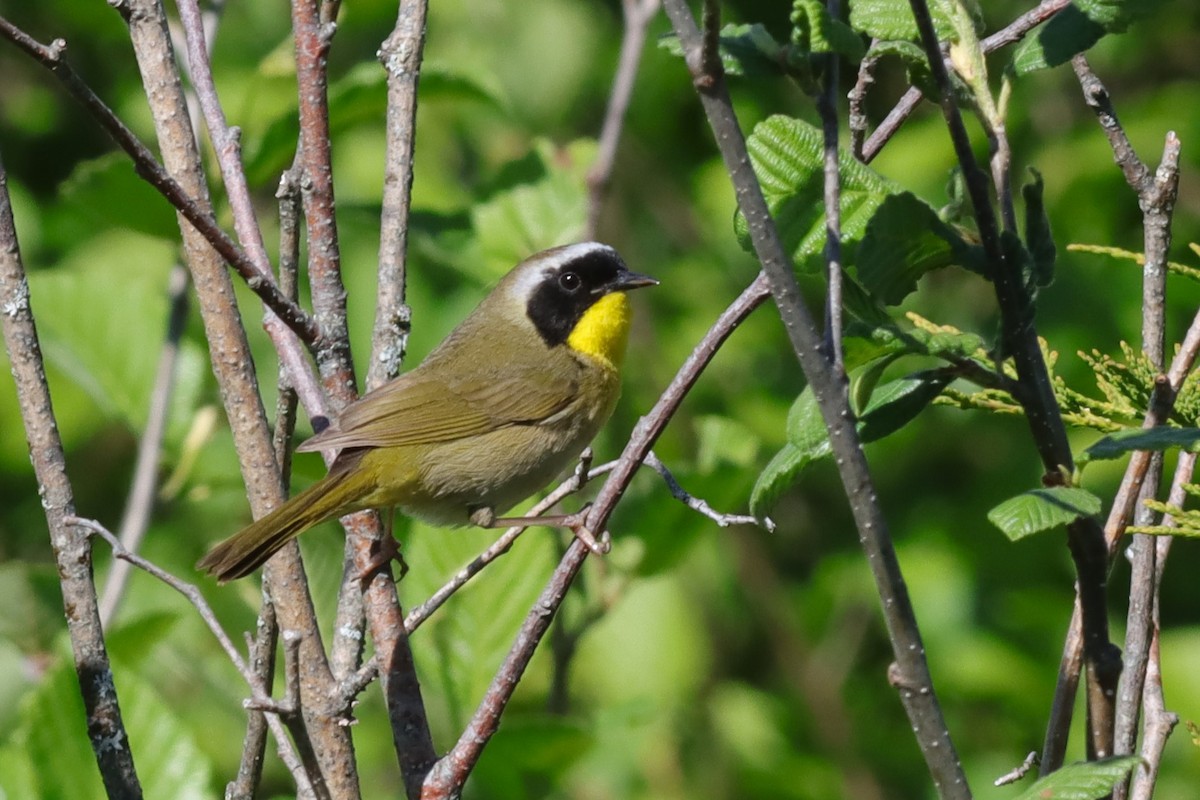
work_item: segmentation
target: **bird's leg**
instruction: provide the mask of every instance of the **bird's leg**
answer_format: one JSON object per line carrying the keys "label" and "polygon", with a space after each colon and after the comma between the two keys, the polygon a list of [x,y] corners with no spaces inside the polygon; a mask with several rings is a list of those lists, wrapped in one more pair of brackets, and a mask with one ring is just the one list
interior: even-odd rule
{"label": "bird's leg", "polygon": [[364,582],[383,567],[393,560],[397,562],[400,568],[400,574],[397,580],[402,580],[406,575],[409,569],[401,551],[400,544],[393,534],[395,507],[390,507],[386,514],[381,513],[383,525],[383,534],[368,566],[360,572],[359,580]]}
{"label": "bird's leg", "polygon": [[610,551],[611,545],[605,533],[598,539],[585,523],[586,514],[591,504],[589,503],[580,510],[571,514],[546,515],[515,517],[497,517],[493,508],[484,506],[472,510],[469,518],[472,524],[485,528],[496,528],[536,526],[558,527],[567,528],[591,551],[599,555],[604,555]]}

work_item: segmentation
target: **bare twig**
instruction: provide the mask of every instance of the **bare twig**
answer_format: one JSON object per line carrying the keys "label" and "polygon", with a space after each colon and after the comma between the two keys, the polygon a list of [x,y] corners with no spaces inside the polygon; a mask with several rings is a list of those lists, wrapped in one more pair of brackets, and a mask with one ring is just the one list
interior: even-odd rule
{"label": "bare twig", "polygon": [[802,301],[796,280],[747,155],[744,136],[734,113],[722,72],[704,70],[699,31],[684,0],[665,0],[664,5],[681,42],[693,80],[729,174],[752,241],[795,354],[819,404],[830,438],[839,471],[880,597],[901,678],[900,695],[937,789],[944,797],[969,798],[969,789],[934,691],[914,613],[895,554],[887,524],[878,503],[849,404],[846,375],[834,373],[821,351],[821,336]]}
{"label": "bare twig", "polygon": [[[435,592],[423,603],[410,611],[405,619],[405,629],[411,634],[456,592],[490,563],[506,553],[526,528],[517,526],[508,528],[491,546],[461,569],[445,584]],[[543,499],[530,508],[528,514],[534,516],[544,513],[566,497],[581,490],[587,482],[614,469],[618,462],[613,461],[590,469],[584,476],[577,472],[563,482]]]}
{"label": "bare twig", "polygon": [[247,285],[308,345],[313,345],[319,336],[316,324],[303,310],[284,298],[268,275],[264,275],[230,237],[219,227],[201,194],[190,192],[158,162],[150,151],[97,95],[77,76],[63,57],[67,42],[59,38],[49,46],[43,46],[6,20],[0,17],[0,35],[8,39],[52,72],[63,84],[67,91],[87,109],[113,139],[130,157],[138,174],[163,195],[191,225],[245,281]]}
{"label": "bare twig", "polygon": [[626,113],[639,67],[650,22],[656,17],[660,6],[660,0],[621,0],[624,28],[620,53],[606,112],[598,141],[596,158],[587,174],[588,208],[584,239],[596,239],[603,203],[606,196],[623,128]]}
{"label": "bare twig", "polygon": [[[200,12],[198,0],[181,0],[177,3],[188,54],[190,76],[219,164],[237,235],[242,248],[260,275],[271,276],[271,266],[241,161],[240,131],[229,126],[217,94],[211,71],[208,41],[204,23],[206,16]],[[270,336],[281,361],[289,373],[289,382],[306,400],[305,408],[311,415],[323,409],[315,377],[300,341],[269,305],[264,308],[264,328]],[[292,303],[296,303],[296,295],[280,286],[280,291]]]}
{"label": "bare twig", "polygon": [[1039,755],[1037,751],[1031,751],[1026,757],[1022,763],[1009,772],[997,778],[993,783],[997,787],[1011,784],[1021,780],[1037,765],[1039,759]]}
{"label": "bare twig", "polygon": [[142,792],[128,740],[104,640],[92,571],[90,539],[67,520],[74,514],[73,491],[66,472],[65,457],[53,409],[14,222],[4,165],[0,160],[0,323],[15,383],[20,412],[46,518],[59,577],[74,662],[87,717],[88,735],[108,797],[123,800],[140,800]]}
{"label": "bare twig", "polygon": [[[178,265],[170,272],[168,289],[169,307],[165,340],[161,351],[148,407],[148,419],[139,444],[133,478],[119,530],[119,538],[127,549],[137,552],[148,525],[155,501],[162,442],[170,409],[170,401],[175,382],[179,344],[187,314],[189,281],[187,270]],[[115,561],[109,572],[100,602],[100,617],[106,629],[111,625],[124,594],[131,568],[127,562]]]}
{"label": "bare twig", "polygon": [[856,83],[848,95],[849,106],[848,125],[850,133],[851,151],[855,158],[865,162],[864,147],[868,122],[865,106],[867,91],[874,82],[874,70],[882,56],[874,49],[879,40],[873,39],[866,55],[859,64]]}
{"label": "bare twig", "polygon": [[720,527],[727,527],[733,525],[751,525],[762,527],[769,532],[773,532],[776,524],[769,518],[759,519],[751,515],[739,515],[717,512],[703,499],[695,497],[683,489],[666,465],[651,451],[644,460],[644,465],[653,469],[660,475],[674,498],[685,504],[689,508],[713,521]]}
{"label": "bare twig", "polygon": [[427,10],[427,0],[406,0],[399,4],[396,24],[377,54],[387,73],[388,98],[386,117],[387,144],[385,158],[375,319],[372,338],[372,353],[367,376],[367,388],[374,389],[399,373],[406,352],[412,312],[406,302],[408,228],[414,162],[418,81],[424,45]]}
{"label": "bare twig", "polygon": [[[238,774],[226,787],[226,800],[252,800],[257,792],[261,777],[264,760],[268,727],[266,715],[261,712],[249,711]],[[259,686],[270,687],[274,679],[276,645],[279,631],[274,608],[265,593],[256,626],[256,635],[248,644],[249,655],[248,666],[252,670]]]}

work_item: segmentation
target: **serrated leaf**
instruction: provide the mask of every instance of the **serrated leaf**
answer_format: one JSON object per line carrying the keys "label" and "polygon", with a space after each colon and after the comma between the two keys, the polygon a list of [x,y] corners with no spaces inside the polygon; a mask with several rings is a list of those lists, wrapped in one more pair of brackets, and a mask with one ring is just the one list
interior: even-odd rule
{"label": "serrated leaf", "polygon": [[[826,235],[823,202],[823,136],[820,130],[800,120],[777,115],[758,124],[747,140],[747,147],[766,200],[793,262],[804,272],[815,273],[822,269]],[[888,196],[900,192],[900,187],[871,170],[844,151],[839,151],[839,169],[842,180],[841,207],[844,257],[849,264],[871,217]],[[751,249],[744,217],[739,213],[735,221],[735,230],[744,249]]]}
{"label": "serrated leaf", "polygon": [[1094,516],[1100,513],[1102,506],[1101,500],[1094,494],[1078,487],[1050,487],[1028,491],[1001,503],[988,512],[988,520],[1014,541],[1039,532],[1069,524],[1081,516]]}
{"label": "serrated leaf", "polygon": [[1056,256],[1056,249],[1051,230],[1049,218],[1044,205],[1043,194],[1044,185],[1041,174],[1037,170],[1031,169],[1034,180],[1022,188],[1022,193],[1025,204],[1025,237],[1027,248],[1032,259],[1034,284],[1040,288],[1050,285],[1053,281]]}
{"label": "serrated leaf", "polygon": [[787,422],[788,442],[771,460],[760,474],[751,492],[750,505],[751,513],[760,518],[765,517],[783,492],[793,484],[803,470],[811,463],[830,454],[831,448],[819,407],[810,387],[805,387],[789,411]]}
{"label": "serrated leaf", "polygon": [[883,438],[898,430],[911,421],[934,400],[951,381],[949,376],[934,372],[920,372],[885,384],[876,390],[858,422],[858,430],[861,441],[865,443]]}
{"label": "serrated leaf", "polygon": [[795,0],[791,20],[794,27],[792,41],[803,53],[837,53],[853,60],[860,60],[865,52],[861,38],[847,25],[831,16],[825,4],[819,0]]}
{"label": "serrated leaf", "polygon": [[1091,461],[1114,459],[1136,450],[1161,451],[1177,448],[1190,452],[1200,452],[1200,428],[1179,428],[1160,426],[1159,427],[1130,429],[1106,435],[1083,451],[1077,459],[1078,466],[1082,466]]}
{"label": "serrated leaf", "polygon": [[106,226],[134,230],[147,235],[176,242],[179,236],[179,228],[173,208],[159,193],[137,175],[124,153],[112,153],[77,165],[62,186],[60,196],[66,209],[81,216],[94,218]]}
{"label": "serrated leaf", "polygon": [[[804,470],[812,463],[831,454],[832,450],[824,420],[810,386],[806,387],[790,409],[787,422],[788,442],[772,459],[760,474],[751,494],[750,505],[751,513],[760,518],[767,515],[782,492],[794,484]],[[892,381],[873,392],[857,426],[860,439],[865,443],[887,436],[907,424],[939,394],[950,381],[947,377],[927,372]]]}
{"label": "serrated leaf", "polygon": [[1119,756],[1105,759],[1068,765],[1040,779],[1015,800],[1094,800],[1109,794],[1119,781],[1123,780],[1142,760],[1139,756]]}
{"label": "serrated leaf", "polygon": [[[26,700],[18,728],[12,739],[21,744],[36,773],[40,797],[54,797],[63,800],[90,800],[104,794],[87,734],[86,716],[76,676],[69,662],[64,659],[46,673],[41,684]],[[192,738],[188,729],[160,697],[132,671],[123,671],[120,680],[120,700],[131,747],[137,755],[138,774],[146,797],[168,797],[183,800],[202,800],[210,797],[211,766]]]}
{"label": "serrated leaf", "polygon": [[[850,26],[876,39],[887,40],[919,40],[919,33],[908,0],[850,0]],[[945,42],[954,40],[955,31],[948,15],[935,3],[929,3],[929,10],[939,40]]]}
{"label": "serrated leaf", "polygon": [[[738,25],[730,24],[723,27],[719,35],[718,49],[724,71],[729,75],[749,77],[778,76],[783,74],[784,47],[759,23]],[[684,55],[678,37],[673,34],[666,34],[657,41],[660,48],[680,58]]]}
{"label": "serrated leaf", "polygon": [[855,258],[855,271],[859,280],[870,293],[889,305],[896,305],[915,289],[917,280],[927,272],[954,264],[978,269],[981,262],[954,229],[940,220],[933,209],[911,193],[905,192],[885,198],[870,219]]}
{"label": "serrated leaf", "polygon": [[1053,67],[1067,62],[1075,55],[1091,48],[1106,34],[1105,28],[1085,15],[1079,8],[1072,4],[1067,6],[1019,44],[1012,57],[1012,67],[1017,75],[1024,75],[1037,70]]}
{"label": "serrated leaf", "polygon": [[1073,5],[1077,6],[1088,18],[1102,26],[1107,31],[1113,33],[1123,33],[1130,25],[1138,20],[1154,13],[1163,0],[1073,0]]}

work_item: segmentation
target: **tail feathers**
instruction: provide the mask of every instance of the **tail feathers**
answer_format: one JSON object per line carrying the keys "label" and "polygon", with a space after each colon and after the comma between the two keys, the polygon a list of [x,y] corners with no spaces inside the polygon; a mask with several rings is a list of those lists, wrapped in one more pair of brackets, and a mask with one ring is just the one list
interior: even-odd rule
{"label": "tail feathers", "polygon": [[356,491],[359,473],[338,472],[329,475],[234,535],[214,546],[197,564],[197,568],[211,574],[221,583],[243,577],[255,570],[287,543],[309,528],[322,522],[358,509],[354,504],[366,492]]}

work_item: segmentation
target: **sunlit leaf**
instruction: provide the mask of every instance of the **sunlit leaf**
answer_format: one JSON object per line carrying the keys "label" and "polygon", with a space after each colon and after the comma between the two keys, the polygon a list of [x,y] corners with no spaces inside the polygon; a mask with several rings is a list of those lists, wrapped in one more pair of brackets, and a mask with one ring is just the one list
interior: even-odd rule
{"label": "sunlit leaf", "polygon": [[1014,541],[1033,534],[1069,524],[1079,517],[1099,515],[1102,507],[1101,500],[1092,493],[1078,487],[1050,487],[1028,491],[1001,503],[988,512],[988,519]]}
{"label": "sunlit leaf", "polygon": [[1103,460],[1119,458],[1127,453],[1139,450],[1162,451],[1177,448],[1190,452],[1200,452],[1200,428],[1176,428],[1164,426],[1130,429],[1108,434],[1084,450],[1077,459],[1079,466],[1095,460]]}
{"label": "sunlit leaf", "polygon": [[1068,765],[1040,779],[1015,800],[1094,800],[1108,795],[1119,781],[1123,780],[1142,760],[1140,756],[1120,756],[1105,759]]}

